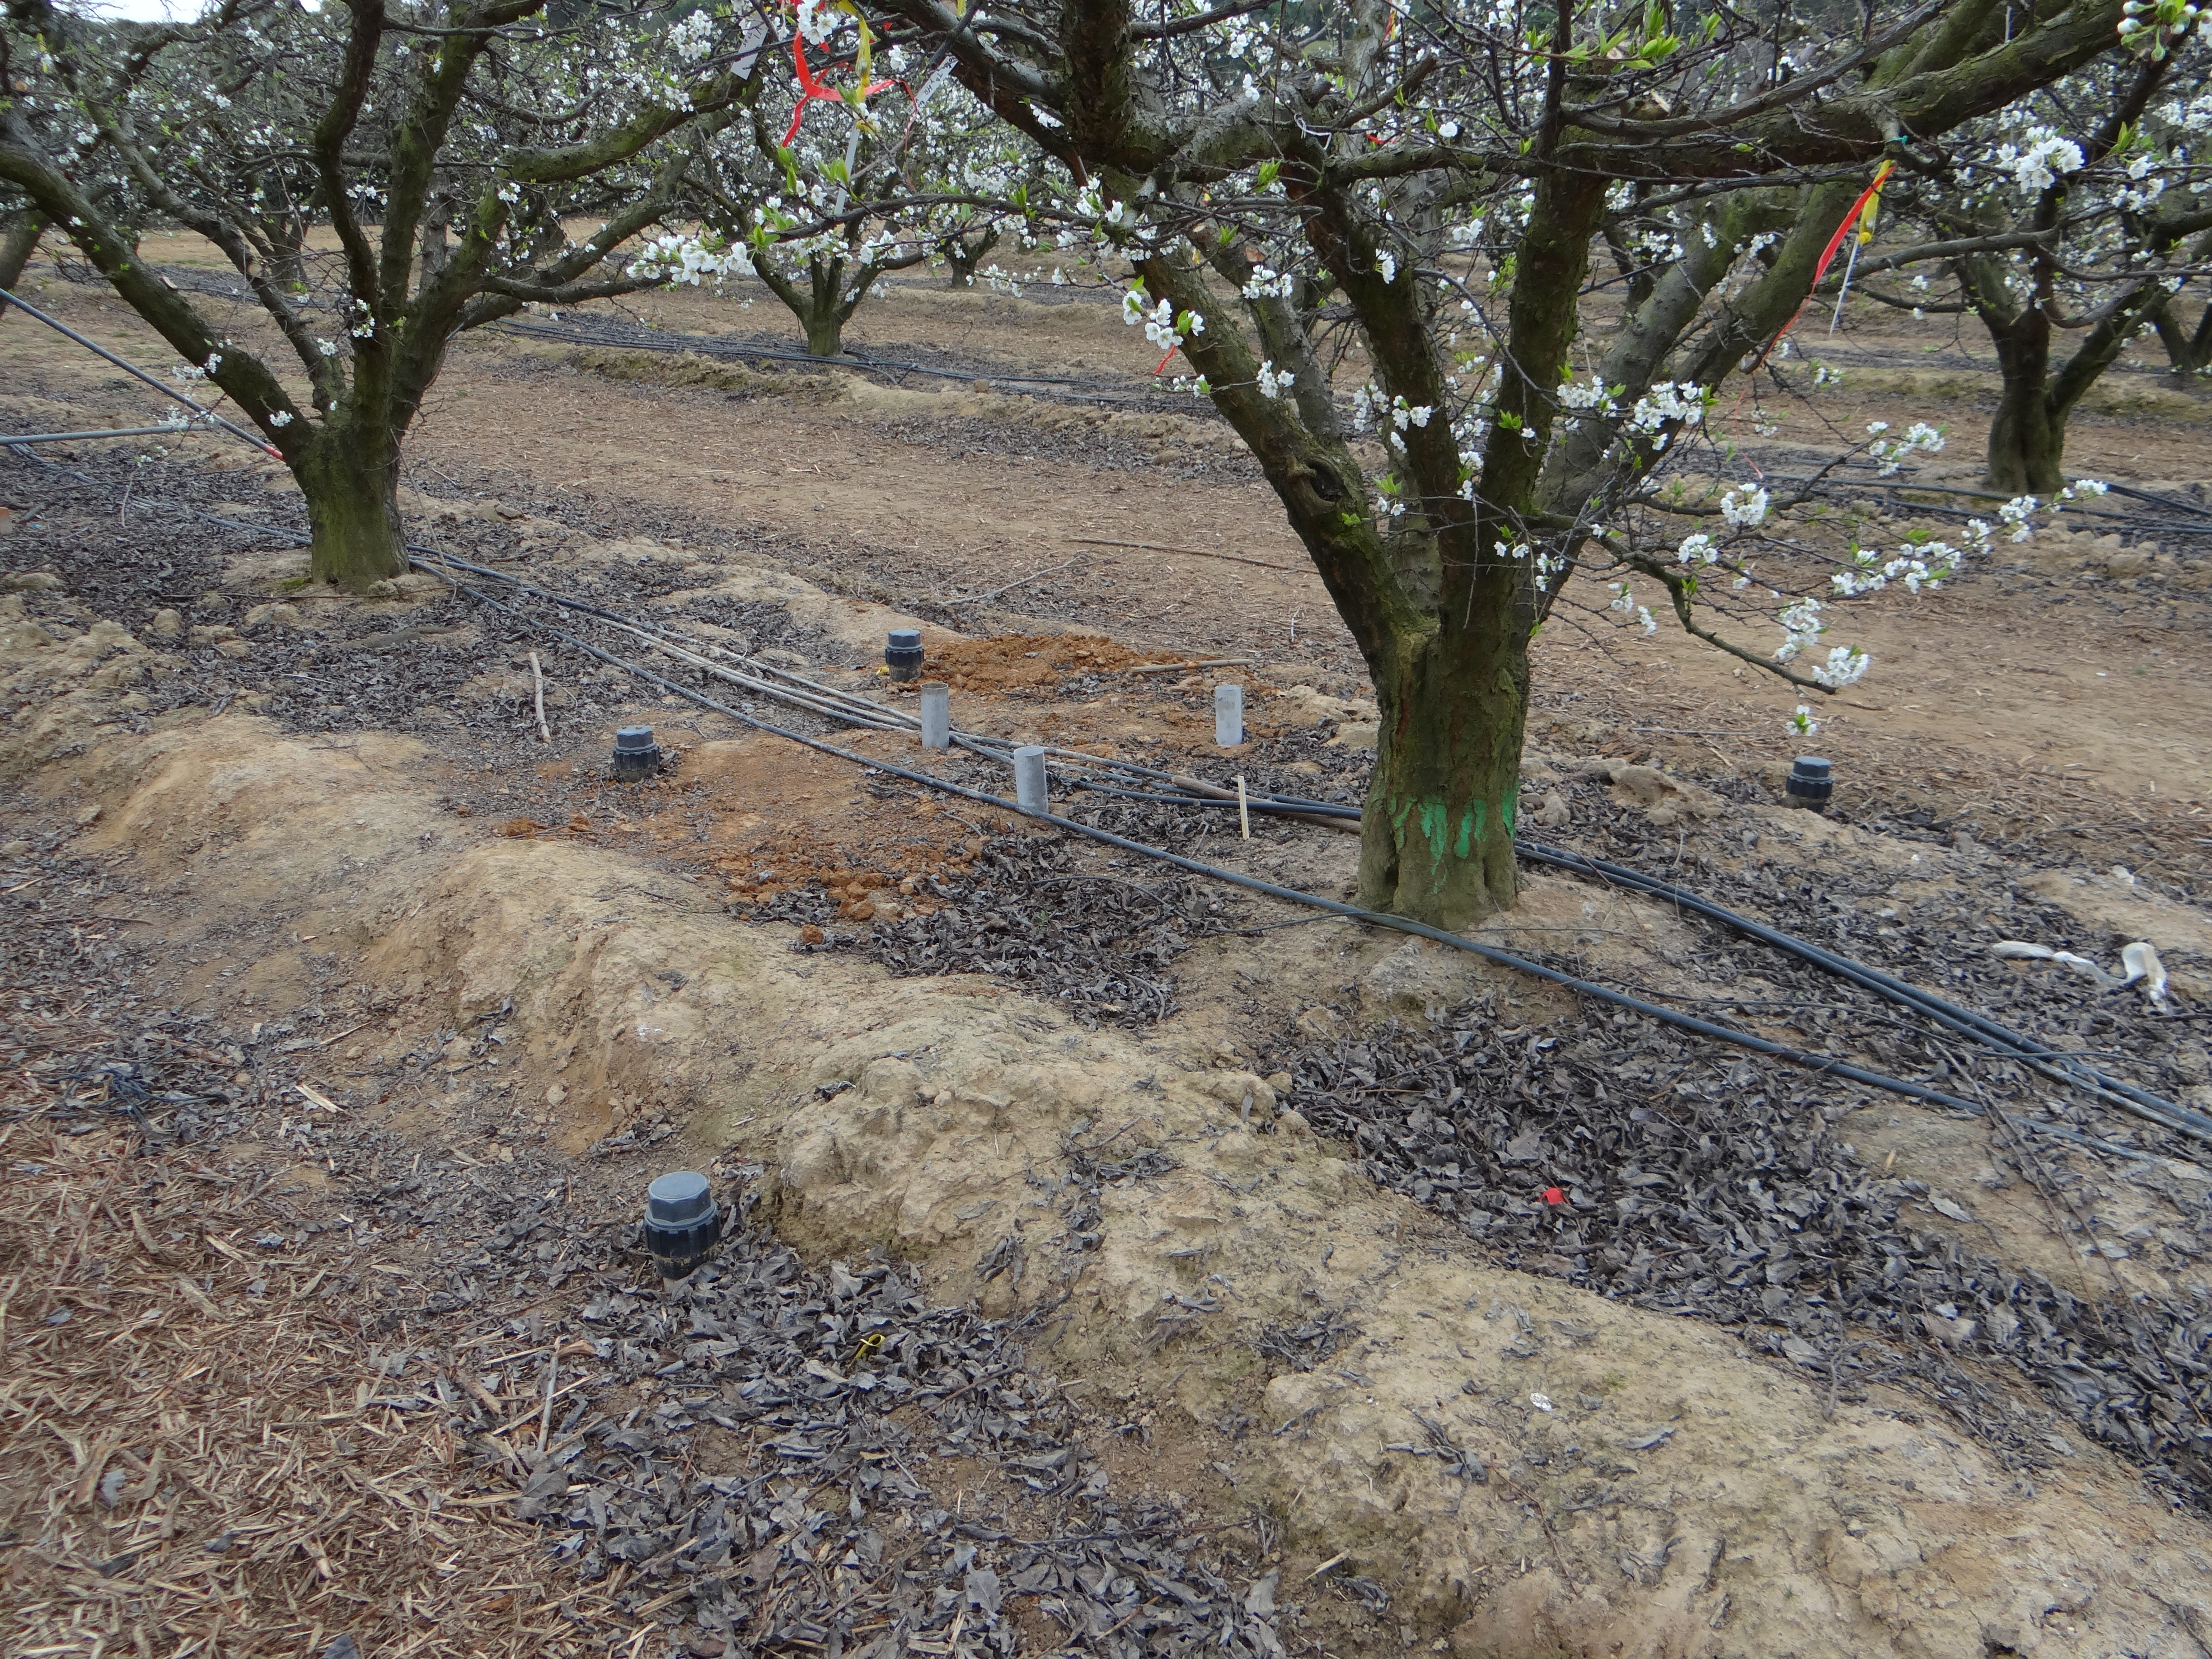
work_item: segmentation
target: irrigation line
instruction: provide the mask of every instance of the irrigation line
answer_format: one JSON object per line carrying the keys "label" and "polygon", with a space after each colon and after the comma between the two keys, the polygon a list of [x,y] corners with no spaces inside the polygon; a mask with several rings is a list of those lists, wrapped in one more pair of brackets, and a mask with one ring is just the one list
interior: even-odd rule
{"label": "irrigation line", "polygon": [[[1634,890],[1709,919],[1848,981],[2057,1082],[2083,1090],[2103,1102],[2175,1133],[2212,1141],[2212,1120],[2120,1079],[2082,1064],[2081,1056],[2037,1042],[1978,1012],[1964,1007],[1871,966],[1777,929],[1683,889],[1629,868],[1516,837],[1516,852],[1522,858]],[[1234,802],[1115,790],[1111,793],[1164,804],[1219,807]],[[1303,810],[1350,819],[1360,817],[1358,809],[1314,802]]]}
{"label": "irrigation line", "polygon": [[[1668,1025],[1794,1062],[1809,1070],[1979,1117],[1985,1113],[1978,1103],[1667,1008],[1419,921],[1338,902],[1186,857],[1054,813],[1027,814],[1013,800],[866,755],[758,718],[560,629],[538,622],[552,637],[705,708],[853,764],[1030,819],[1225,884],[1347,919],[1424,938]],[[455,591],[531,625],[528,614],[476,588],[454,581]]]}
{"label": "irrigation line", "polygon": [[[550,635],[681,697],[748,726],[861,766],[1067,830],[1092,840],[1238,887],[1351,920],[1427,939],[1674,1027],[1790,1061],[1814,1071],[1974,1115],[1984,1115],[1984,1108],[1974,1102],[1661,1006],[1411,919],[1349,905],[1196,860],[1054,814],[1029,815],[1004,798],[866,756],[763,720],[539,621]],[[2175,1132],[2212,1142],[2212,1120],[2144,1094],[2123,1082],[2091,1073],[2108,1088],[2041,1063],[2030,1043],[1994,1022],[1936,999],[1899,981],[1711,905],[1710,909],[1750,931],[1760,928],[1784,950],[1866,975],[1860,982],[1932,1014],[1937,1006],[1965,1023],[1977,1041],[2053,1078],[2089,1089],[2117,1107]],[[462,583],[451,574],[456,567],[511,583],[517,588],[642,633],[626,618],[430,549],[406,544],[415,564],[443,578],[458,592],[530,624],[526,613]],[[192,515],[226,527],[262,534],[279,534],[301,546],[312,538],[283,527],[245,525],[187,506]],[[1699,909],[1710,903],[1622,868],[1618,878]],[[1158,779],[1172,775],[1060,750],[1090,763]],[[83,474],[33,454],[32,458],[96,488]],[[1276,804],[1342,811],[1340,804],[1283,801]],[[112,356],[63,329],[105,358]],[[118,358],[112,361],[143,379],[148,377]],[[2039,1131],[2047,1127],[2030,1118],[2020,1121]],[[762,696],[787,696],[763,684]],[[1600,872],[1619,868],[1582,860]],[[1555,860],[1580,856],[1553,854]]]}
{"label": "irrigation line", "polygon": [[132,364],[3,288],[0,288],[0,301],[5,301],[144,383],[270,455],[282,459],[281,453],[260,437],[246,431],[143,369]]}
{"label": "irrigation line", "polygon": [[2074,1055],[2038,1042],[1975,1011],[1957,1005],[1881,970],[1786,933],[1698,896],[1626,867],[1528,842],[1520,842],[1517,850],[1533,860],[1625,885],[1676,904],[1869,989],[2049,1078],[2082,1088],[2105,1101],[2175,1132],[2212,1141],[2212,1118],[2166,1100],[2123,1079],[2081,1065]]}
{"label": "irrigation line", "polygon": [[0,434],[0,446],[16,446],[133,437],[161,434],[177,435],[192,431],[196,428],[189,423],[178,426],[159,426],[116,429],[98,429],[74,432],[22,434]]}
{"label": "irrigation line", "polygon": [[[919,730],[919,717],[811,679],[786,669],[732,653],[720,645],[684,635],[658,623],[635,622],[599,606],[537,586],[520,577],[460,557],[410,547],[410,551],[436,560],[437,565],[458,568],[506,585],[556,606],[588,615],[636,634],[672,636],[684,647],[733,657],[756,674],[774,676],[804,689],[816,711],[852,719],[854,723],[888,729],[894,722],[899,729]],[[1045,754],[1083,766],[1158,783],[1176,784],[1174,773],[1052,744],[1044,744]],[[960,747],[1000,763],[1007,763],[1014,742],[991,735],[955,729],[950,735]],[[1341,804],[1272,794],[1250,796],[1252,801],[1340,815],[1348,810]],[[842,703],[854,711],[850,716],[820,704]],[[778,688],[761,688],[761,695],[778,696]],[[435,566],[422,566],[440,574]]]}
{"label": "irrigation line", "polygon": [[1100,404],[1151,406],[1170,403],[1172,394],[1157,391],[1113,391],[1070,378],[1019,374],[993,374],[987,370],[945,368],[921,363],[848,356],[820,356],[806,352],[732,342],[722,337],[678,334],[651,338],[624,331],[596,328],[574,328],[506,320],[498,325],[502,331],[551,338],[572,344],[679,355],[688,353],[716,360],[787,362],[891,377],[912,374],[971,384],[980,381],[995,390],[1008,387],[1044,387],[1048,396]]}
{"label": "irrigation line", "polygon": [[[1882,972],[1639,872],[1517,839],[1519,855],[1660,897],[1847,980],[2059,1083],[2081,1089],[2104,1102],[2168,1130],[2212,1142],[2212,1120],[2080,1062],[1995,1021]],[[819,687],[820,697],[784,696],[782,700],[878,729],[914,729],[919,720],[832,688]],[[1356,819],[1360,812],[1341,804],[1269,796],[1251,799],[1261,810]],[[1079,775],[1069,781],[1112,795],[1178,805],[1233,805],[1188,794],[1125,789]],[[1055,750],[1092,766],[1174,781],[1172,775],[1074,751]],[[961,732],[962,746],[1005,764],[1010,746],[1002,740]],[[563,605],[575,603],[465,561],[451,561]],[[774,698],[780,691],[725,671],[712,671]],[[670,654],[713,670],[695,654],[671,649]],[[620,618],[609,618],[635,635],[644,631]],[[1373,916],[1382,913],[1346,911],[1340,914]]]}

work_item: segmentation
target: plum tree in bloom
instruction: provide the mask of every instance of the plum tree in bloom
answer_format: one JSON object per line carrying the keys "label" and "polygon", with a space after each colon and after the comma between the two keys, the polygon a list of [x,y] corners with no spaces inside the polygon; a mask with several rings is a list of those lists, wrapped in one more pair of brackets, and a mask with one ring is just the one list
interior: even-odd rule
{"label": "plum tree in bloom", "polygon": [[[669,210],[690,158],[677,135],[725,118],[756,63],[726,23],[648,27],[649,12],[602,6],[565,28],[531,21],[544,0],[460,0],[450,5],[388,7],[385,0],[337,0],[313,12],[280,0],[226,0],[191,27],[100,25],[39,0],[9,0],[0,31],[0,181],[25,195],[186,362],[252,418],[299,482],[311,520],[314,574],[358,587],[405,568],[397,489],[401,446],[454,336],[538,301],[569,304],[665,280],[662,264],[623,268],[613,255]],[[136,256],[134,238],[98,204],[83,173],[106,155],[118,160],[149,206],[207,238],[232,262],[280,337],[289,366],[228,337]],[[304,190],[340,248],[327,295],[299,294],[305,273],[271,231],[272,200],[252,181],[276,183],[285,165],[299,170],[287,191],[295,209]],[[620,207],[580,243],[567,237],[558,210],[587,185]]]}
{"label": "plum tree in bloom", "polygon": [[763,78],[744,120],[731,123],[705,147],[687,198],[729,258],[729,269],[750,270],[795,316],[814,355],[836,356],[843,349],[843,329],[881,276],[944,256],[968,271],[1001,240],[1001,218],[1018,215],[1023,179],[1036,168],[1035,149],[978,109],[964,90],[941,75],[915,85],[904,47],[879,40],[854,12],[812,7],[787,52],[766,60],[782,72]]}
{"label": "plum tree in bloom", "polygon": [[[2212,51],[2193,31],[2160,51],[2112,54],[2060,82],[2050,98],[2014,106],[1962,129],[1930,169],[1907,176],[1892,196],[1899,222],[1913,224],[1925,239],[1866,262],[1864,275],[1916,267],[1910,289],[1870,281],[1861,289],[1872,300],[1923,314],[1973,313],[1995,346],[2002,387],[1985,448],[1984,482],[2003,493],[2053,495],[2062,488],[2067,417],[2135,337],[2157,324],[2173,291],[2198,270],[2212,247],[2198,246],[2212,228],[2212,159],[2188,125],[2188,106],[2202,92]],[[1929,267],[1950,280],[1929,283]]]}
{"label": "plum tree in bloom", "polygon": [[[1445,0],[1413,10],[1358,0],[1322,15],[1256,4],[1048,0],[986,11],[929,0],[874,0],[924,51],[949,53],[964,85],[1056,161],[1070,244],[1127,260],[1137,278],[1127,314],[1180,356],[1258,460],[1365,658],[1382,709],[1380,747],[1363,829],[1362,901],[1454,927],[1513,899],[1513,834],[1533,630],[1568,563],[1591,550],[1657,581],[1686,623],[1717,586],[1665,513],[1720,514],[1717,505],[1662,498],[1655,481],[1704,431],[1717,386],[1774,337],[1807,296],[1826,238],[1882,156],[1917,157],[1947,133],[2117,50],[2122,0],[2055,0],[2028,15],[1974,0],[1869,4],[1856,39],[1717,10],[1678,34],[1663,4],[1606,11],[1508,0]],[[1671,229],[1593,379],[1572,362],[1592,246],[1612,218],[1626,244],[1663,213]],[[1753,659],[1800,684],[1829,690],[1863,672],[1863,654],[1824,642],[1820,597],[1803,593],[1784,609],[1784,652]],[[1334,362],[1358,364],[1349,409],[1334,395]],[[1764,526],[1728,526],[1730,539],[1772,534]],[[1632,625],[1650,609],[1630,593]]]}

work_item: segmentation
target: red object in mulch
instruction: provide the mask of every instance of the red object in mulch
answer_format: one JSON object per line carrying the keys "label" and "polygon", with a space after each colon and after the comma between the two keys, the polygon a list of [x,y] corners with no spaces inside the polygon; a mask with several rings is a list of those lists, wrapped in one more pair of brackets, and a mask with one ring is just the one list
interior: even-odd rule
{"label": "red object in mulch", "polygon": [[1557,1187],[1547,1188],[1542,1194],[1543,1200],[1547,1205],[1558,1206],[1566,1202],[1566,1195],[1563,1190]]}

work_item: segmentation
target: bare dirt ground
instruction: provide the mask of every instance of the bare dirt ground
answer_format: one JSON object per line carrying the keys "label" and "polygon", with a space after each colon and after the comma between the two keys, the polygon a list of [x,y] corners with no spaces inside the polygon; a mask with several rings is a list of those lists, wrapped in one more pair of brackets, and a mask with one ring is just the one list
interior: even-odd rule
{"label": "bare dirt ground", "polygon": [[[364,601],[304,585],[289,482],[250,451],[198,437],[0,459],[9,824],[0,847],[12,1015],[0,1309],[11,1645],[33,1652],[1044,1652],[2192,1654],[2212,1640],[2206,1184],[2191,1145],[1899,1020],[1837,981],[1656,903],[1549,871],[1481,938],[1556,966],[1985,1103],[1952,1113],[1700,1042],[1528,980],[1077,842],[745,727],[581,652],[651,653],[597,623],[483,606],[420,572]],[[914,622],[970,728],[1328,799],[1358,799],[1372,712],[1354,653],[1256,477],[1218,422],[1146,396],[1147,356],[1114,307],[909,288],[862,312],[855,347],[962,376],[866,377],[512,333],[462,342],[409,451],[411,532],[423,545],[876,696],[883,629]],[[1790,696],[1685,640],[1563,617],[1541,641],[1527,795],[1548,841],[1654,872],[1993,1013],[2168,1097],[2212,1107],[2203,688],[2188,669],[2212,563],[2114,521],[2026,544],[1940,593],[1865,607],[1875,674],[1821,712],[1838,810],[1816,819],[1778,805]],[[1958,435],[1922,483],[1970,483],[1986,368],[1899,322],[1820,348],[1847,379],[1768,440],[1771,471],[1831,425],[1942,417]],[[1078,794],[1066,810],[1136,839],[1332,896],[1349,890],[1352,841],[1319,829]],[[2075,428],[2077,470],[2180,495],[2202,468],[2201,400],[2132,368]],[[0,325],[0,416],[15,428],[140,422],[150,395],[16,317]],[[643,1182],[685,1164],[708,1171],[744,1237],[670,1293],[636,1249]],[[2009,938],[2116,963],[2125,942],[2158,945],[2174,1006],[1988,951]],[[665,331],[788,338],[771,305],[687,293],[635,308]],[[111,298],[44,270],[30,291],[135,362],[169,359]],[[605,777],[613,728],[652,722],[672,764],[641,790]],[[1252,739],[1231,762],[1211,745],[1213,681],[1247,685]],[[911,744],[738,702],[881,761],[915,765]],[[1047,374],[1081,379],[1091,401],[1006,392]],[[969,757],[928,769],[995,793],[995,769]]]}

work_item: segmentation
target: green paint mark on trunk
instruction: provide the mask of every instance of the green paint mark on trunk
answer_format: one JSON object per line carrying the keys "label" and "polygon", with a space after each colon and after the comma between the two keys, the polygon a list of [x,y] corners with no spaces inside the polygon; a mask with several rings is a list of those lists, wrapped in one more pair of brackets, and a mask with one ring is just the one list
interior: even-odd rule
{"label": "green paint mark on trunk", "polygon": [[1444,856],[1449,829],[1448,809],[1442,801],[1432,799],[1421,804],[1421,830],[1434,858],[1440,860]]}
{"label": "green paint mark on trunk", "polygon": [[1456,848],[1456,855],[1463,860],[1468,856],[1470,849],[1470,839],[1474,818],[1472,809],[1462,813]]}

